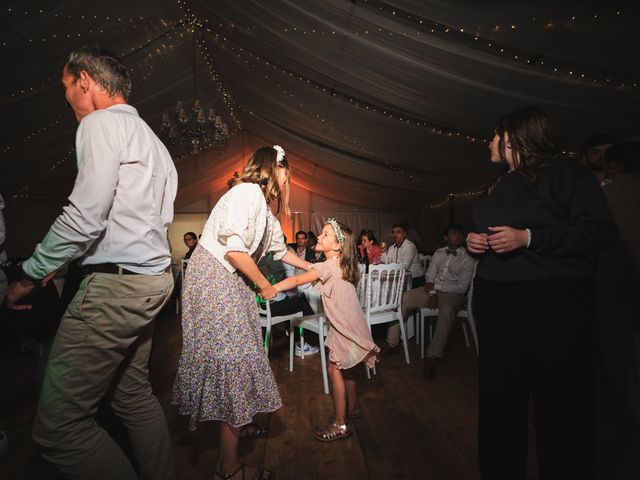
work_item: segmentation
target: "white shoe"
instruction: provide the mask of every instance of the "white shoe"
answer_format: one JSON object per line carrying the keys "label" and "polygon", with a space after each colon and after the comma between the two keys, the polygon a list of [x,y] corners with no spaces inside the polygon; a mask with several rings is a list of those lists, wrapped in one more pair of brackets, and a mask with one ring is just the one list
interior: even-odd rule
{"label": "white shoe", "polygon": [[[304,356],[311,355],[313,355],[319,353],[319,347],[309,345],[309,344],[305,342],[303,348],[304,352]],[[299,357],[302,357],[302,353],[303,353],[299,343],[296,343],[295,348],[295,355]]]}

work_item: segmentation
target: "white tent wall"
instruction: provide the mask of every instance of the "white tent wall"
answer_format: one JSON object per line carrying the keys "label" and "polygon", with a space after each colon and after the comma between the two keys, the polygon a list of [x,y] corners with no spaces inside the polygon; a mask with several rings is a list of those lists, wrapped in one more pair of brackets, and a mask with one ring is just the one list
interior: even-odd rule
{"label": "white tent wall", "polygon": [[472,216],[471,214],[474,202],[477,201],[477,196],[462,196],[448,199],[440,203],[432,205],[423,205],[412,208],[407,212],[408,225],[416,229],[420,238],[419,247],[424,252],[431,253],[436,249],[444,245],[443,234],[443,230],[446,225],[452,222],[460,223],[467,232],[471,231],[472,225]]}
{"label": "white tent wall", "polygon": [[[313,231],[317,234],[322,230],[323,222],[328,218],[333,217],[349,226],[356,235],[363,229],[371,229],[380,240],[390,241],[391,226],[395,223],[406,220],[406,213],[399,211],[382,212],[339,202],[313,193],[293,183],[290,198],[291,215],[282,214],[278,216],[288,241],[293,243],[296,230]],[[191,231],[200,235],[212,208],[226,190],[226,187],[208,197],[176,210],[173,222],[169,230],[169,237],[172,247],[172,254],[175,262],[184,255],[187,250],[182,240],[184,233]]]}

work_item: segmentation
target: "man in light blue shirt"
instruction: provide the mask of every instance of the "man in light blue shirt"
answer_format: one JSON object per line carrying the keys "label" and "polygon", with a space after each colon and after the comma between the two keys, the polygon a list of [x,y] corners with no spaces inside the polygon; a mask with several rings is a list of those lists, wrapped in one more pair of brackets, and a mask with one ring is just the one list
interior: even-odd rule
{"label": "man in light blue shirt", "polygon": [[34,439],[41,447],[44,458],[56,465],[66,479],[138,479],[126,456],[110,437],[95,421],[97,407],[103,396],[127,429],[141,478],[168,479],[175,477],[171,442],[163,412],[149,385],[148,368],[155,317],[169,297],[173,288],[173,278],[167,270],[170,260],[167,230],[173,216],[173,203],[177,188],[177,174],[168,151],[133,107],[127,104],[131,83],[127,69],[113,53],[98,47],[83,47],[71,53],[63,71],[62,81],[67,99],[79,122],[76,138],[78,173],[69,201],[31,257],[21,265],[21,278],[9,286],[6,300],[10,309],[29,309],[19,301],[62,267],[78,257],[86,275],[63,317],[51,350],[33,430]]}

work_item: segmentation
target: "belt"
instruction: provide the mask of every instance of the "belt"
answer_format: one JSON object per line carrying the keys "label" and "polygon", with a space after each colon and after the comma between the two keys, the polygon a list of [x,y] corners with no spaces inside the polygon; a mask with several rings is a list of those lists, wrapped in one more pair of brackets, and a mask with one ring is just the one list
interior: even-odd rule
{"label": "belt", "polygon": [[87,275],[93,273],[103,273],[123,275],[143,275],[136,272],[131,271],[118,266],[118,265],[110,263],[104,263],[102,264],[97,264],[87,265],[82,267],[83,274]]}

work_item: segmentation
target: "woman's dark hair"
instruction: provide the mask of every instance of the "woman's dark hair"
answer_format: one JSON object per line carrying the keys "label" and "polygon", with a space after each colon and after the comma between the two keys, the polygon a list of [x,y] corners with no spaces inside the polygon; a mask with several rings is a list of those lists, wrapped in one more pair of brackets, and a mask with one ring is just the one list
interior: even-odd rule
{"label": "woman's dark hair", "polygon": [[187,232],[183,235],[186,236],[188,236],[192,238],[193,240],[197,240],[198,239],[197,235],[193,232]]}
{"label": "woman's dark hair", "polygon": [[367,237],[374,245],[378,245],[378,241],[373,231],[369,229],[363,229],[360,234],[360,241],[362,237],[363,236],[367,236]]}
{"label": "woman's dark hair", "polygon": [[536,106],[529,106],[507,114],[500,119],[495,129],[495,133],[499,136],[499,153],[501,161],[506,165],[506,150],[505,133],[507,134],[510,147],[513,153],[513,163],[514,169],[524,176],[530,186],[535,184],[537,168],[545,161],[560,155],[553,130],[547,112]]}
{"label": "woman's dark hair", "polygon": [[74,84],[80,76],[81,71],[86,71],[89,76],[112,97],[116,95],[120,95],[127,101],[132,89],[131,80],[128,71],[118,56],[109,50],[96,46],[83,46],[78,49],[70,53],[65,66],[67,71],[74,79]]}

